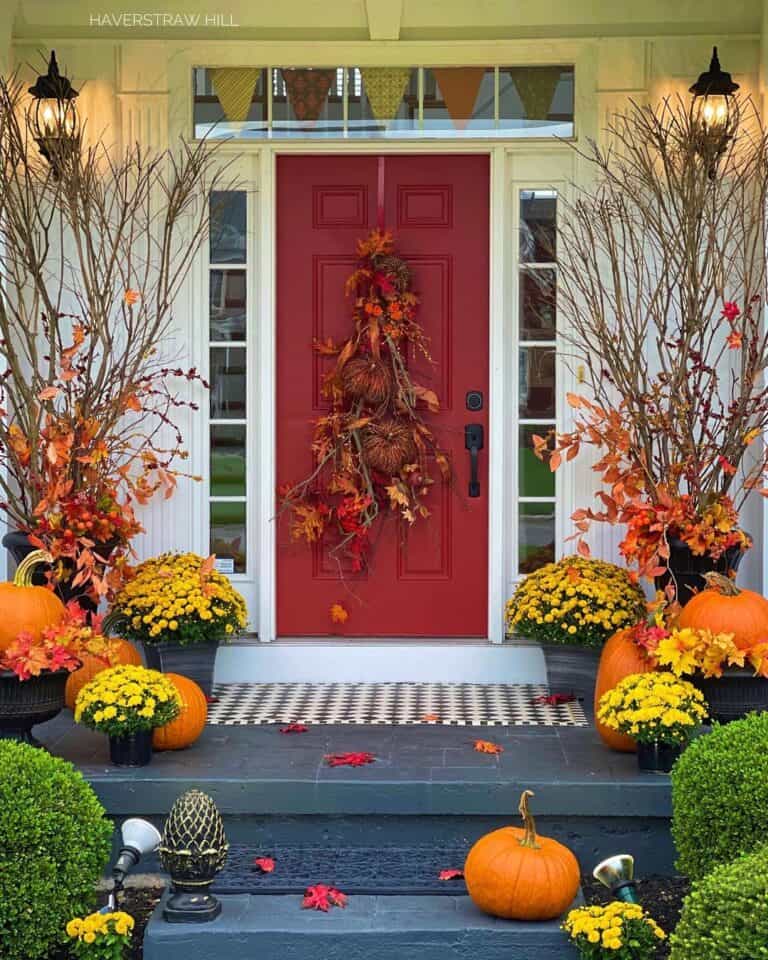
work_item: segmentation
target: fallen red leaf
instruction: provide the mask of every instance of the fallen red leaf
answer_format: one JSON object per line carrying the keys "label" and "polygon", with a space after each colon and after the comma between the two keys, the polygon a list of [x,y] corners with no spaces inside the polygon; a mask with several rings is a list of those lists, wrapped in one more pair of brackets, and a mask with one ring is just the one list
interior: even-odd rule
{"label": "fallen red leaf", "polygon": [[462,870],[458,869],[444,869],[439,872],[438,879],[442,881],[449,881],[463,878],[464,875]]}
{"label": "fallen red leaf", "polygon": [[278,731],[282,734],[299,734],[309,732],[309,727],[303,724],[293,722],[282,728]]}
{"label": "fallen red leaf", "polygon": [[436,722],[440,722],[441,719],[439,715],[435,714],[425,714],[422,718],[422,722],[425,723]]}
{"label": "fallen red leaf", "polygon": [[208,705],[213,704],[215,704],[219,702],[219,698],[215,696],[206,695],[206,702]]}
{"label": "fallen red leaf", "polygon": [[317,884],[307,888],[302,903],[302,909],[313,909],[328,912],[332,906],[345,908],[348,900],[346,895],[334,888],[323,884]]}
{"label": "fallen red leaf", "polygon": [[504,748],[500,745],[492,742],[478,739],[474,741],[474,747],[475,751],[488,754],[499,754],[504,752]]}
{"label": "fallen red leaf", "polygon": [[544,695],[533,698],[533,704],[558,705],[573,702],[577,700],[577,697],[573,694],[554,693],[556,694]]}
{"label": "fallen red leaf", "polygon": [[275,867],[275,860],[270,857],[256,857],[253,862],[255,867],[256,867],[263,873],[270,873],[274,871]]}
{"label": "fallen red leaf", "polygon": [[351,752],[349,753],[326,755],[325,759],[328,765],[332,767],[347,765],[354,767],[358,767],[375,762],[376,758],[374,755],[368,752]]}

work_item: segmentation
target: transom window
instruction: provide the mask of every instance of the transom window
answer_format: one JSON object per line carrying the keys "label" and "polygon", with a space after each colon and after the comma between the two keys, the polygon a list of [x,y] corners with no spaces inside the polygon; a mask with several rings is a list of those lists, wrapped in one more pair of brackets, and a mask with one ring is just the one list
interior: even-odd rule
{"label": "transom window", "polygon": [[489,138],[573,137],[574,133],[574,67],[556,66],[424,67],[240,68],[236,67],[194,68],[194,137],[277,138],[421,138],[428,137]]}

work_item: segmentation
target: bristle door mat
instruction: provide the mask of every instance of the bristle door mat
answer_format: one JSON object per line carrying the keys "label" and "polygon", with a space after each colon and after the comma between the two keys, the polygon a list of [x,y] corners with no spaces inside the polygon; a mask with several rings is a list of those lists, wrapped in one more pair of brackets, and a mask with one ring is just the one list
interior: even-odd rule
{"label": "bristle door mat", "polygon": [[413,725],[426,723],[439,725],[481,727],[490,726],[588,726],[581,702],[546,702],[550,692],[544,685],[416,683],[345,683],[341,684],[275,683],[237,683],[215,685],[207,723],[214,725],[258,725],[296,722],[311,725]]}

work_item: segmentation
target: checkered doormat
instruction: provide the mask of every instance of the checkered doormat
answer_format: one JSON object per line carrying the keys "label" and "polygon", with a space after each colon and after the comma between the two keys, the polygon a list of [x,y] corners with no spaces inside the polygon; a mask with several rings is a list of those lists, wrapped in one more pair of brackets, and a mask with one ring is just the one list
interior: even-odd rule
{"label": "checkered doormat", "polygon": [[253,725],[298,722],[309,724],[392,725],[434,724],[460,726],[587,726],[588,722],[579,701],[555,704],[543,702],[549,691],[541,685],[434,683],[352,683],[328,684],[292,683],[235,683],[217,685],[213,691],[215,699],[209,706],[208,723],[216,725]]}

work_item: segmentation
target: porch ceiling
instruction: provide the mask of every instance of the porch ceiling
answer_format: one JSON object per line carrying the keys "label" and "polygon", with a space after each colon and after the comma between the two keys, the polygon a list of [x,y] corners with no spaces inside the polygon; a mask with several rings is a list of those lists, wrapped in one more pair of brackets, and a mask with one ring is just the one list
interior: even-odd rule
{"label": "porch ceiling", "polygon": [[[315,39],[356,40],[494,39],[617,36],[759,34],[762,28],[763,0],[734,0],[726,5],[720,0],[643,0],[514,0],[313,0],[297,0],[284,4],[255,3],[251,0],[167,0],[154,4],[132,4],[117,0],[8,0],[0,19],[13,17],[13,38],[19,40],[39,38],[165,38],[253,40]],[[141,22],[141,14],[155,19]],[[163,16],[180,19],[163,21]]]}

